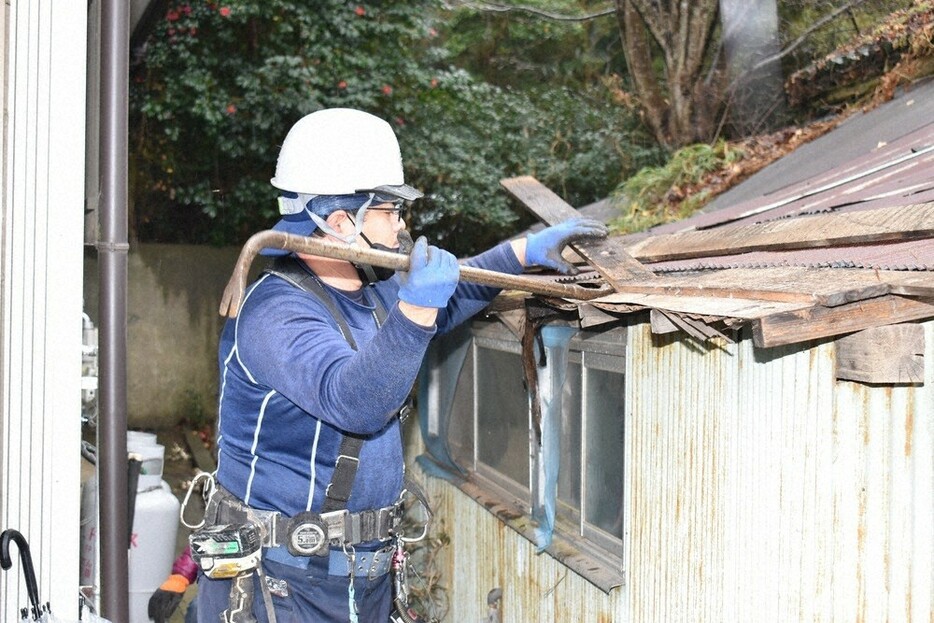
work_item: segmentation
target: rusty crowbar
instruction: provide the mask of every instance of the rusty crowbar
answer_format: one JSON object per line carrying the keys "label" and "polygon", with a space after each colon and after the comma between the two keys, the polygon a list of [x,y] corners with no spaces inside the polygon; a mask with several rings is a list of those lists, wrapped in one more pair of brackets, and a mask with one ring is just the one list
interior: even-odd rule
{"label": "rusty crowbar", "polygon": [[[342,245],[315,237],[307,237],[266,229],[251,236],[242,249],[232,275],[225,288],[219,310],[220,316],[237,317],[245,290],[247,276],[252,262],[263,248],[278,249],[404,271],[408,270],[409,255],[373,249]],[[613,289],[605,284],[594,286],[556,282],[552,279],[527,275],[513,275],[460,264],[460,280],[481,285],[517,290],[541,295],[578,300],[589,300],[612,293]]]}

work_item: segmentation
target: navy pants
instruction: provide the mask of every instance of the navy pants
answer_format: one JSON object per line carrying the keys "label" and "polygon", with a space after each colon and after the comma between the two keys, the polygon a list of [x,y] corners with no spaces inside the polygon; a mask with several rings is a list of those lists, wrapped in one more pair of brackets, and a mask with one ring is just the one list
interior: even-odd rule
{"label": "navy pants", "polygon": [[[268,578],[285,582],[289,596],[271,595],[277,623],[341,623],[350,621],[348,588],[350,578],[345,575],[328,575],[328,559],[324,557],[312,557],[300,560],[309,562],[306,569],[269,560],[262,560],[263,568]],[[391,612],[392,600],[391,574],[385,574],[371,580],[364,576],[354,578],[354,592],[358,621],[362,623],[387,623]],[[222,612],[228,608],[231,580],[212,580],[199,573],[197,600],[198,623],[218,623]],[[268,623],[259,577],[254,574],[255,593],[253,607],[254,615],[259,623]]]}

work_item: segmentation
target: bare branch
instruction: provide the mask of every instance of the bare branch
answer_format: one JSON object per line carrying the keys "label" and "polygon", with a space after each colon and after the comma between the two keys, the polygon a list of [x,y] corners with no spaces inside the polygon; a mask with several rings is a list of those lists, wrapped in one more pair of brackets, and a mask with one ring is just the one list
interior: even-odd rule
{"label": "bare branch", "polygon": [[507,5],[485,2],[458,1],[451,3],[445,3],[444,8],[448,10],[453,10],[459,8],[467,8],[483,12],[507,13],[512,12],[521,12],[555,21],[574,22],[583,22],[616,14],[614,7],[592,13],[581,15],[563,15],[546,11],[533,7],[518,5]]}
{"label": "bare branch", "polygon": [[778,52],[757,62],[744,73],[752,72],[762,67],[778,60],[789,54],[800,45],[811,35],[820,28],[836,18],[842,13],[847,12],[866,1],[867,0],[851,0],[851,1],[829,13],[817,21],[790,44]]}

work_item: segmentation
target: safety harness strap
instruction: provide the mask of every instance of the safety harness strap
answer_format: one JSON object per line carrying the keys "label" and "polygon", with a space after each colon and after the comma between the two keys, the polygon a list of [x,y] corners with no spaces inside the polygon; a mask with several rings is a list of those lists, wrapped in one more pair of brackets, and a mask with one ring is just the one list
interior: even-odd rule
{"label": "safety harness strap", "polygon": [[[325,491],[326,500],[322,512],[326,513],[345,509],[349,500],[359,464],[359,456],[364,439],[344,433],[340,446],[331,481]],[[312,273],[304,268],[299,259],[293,256],[279,257],[264,271],[284,279],[295,286],[318,297],[336,321],[343,336],[353,350],[357,350],[356,344],[352,337],[348,323],[323,285]],[[374,315],[378,326],[382,325],[387,315],[386,309],[378,295],[374,293]]]}
{"label": "safety harness strap", "polygon": [[353,350],[358,350],[348,324],[331,297],[317,278],[299,264],[299,260],[293,256],[277,257],[270,267],[266,268],[264,272],[278,276],[300,289],[317,296],[326,307],[334,320],[338,323],[338,327],[342,335]]}
{"label": "safety harness strap", "polygon": [[349,434],[344,434],[341,443],[337,459],[331,481],[325,492],[326,498],[322,512],[328,512],[345,509],[349,499],[359,463],[359,456],[363,443],[363,439]]}

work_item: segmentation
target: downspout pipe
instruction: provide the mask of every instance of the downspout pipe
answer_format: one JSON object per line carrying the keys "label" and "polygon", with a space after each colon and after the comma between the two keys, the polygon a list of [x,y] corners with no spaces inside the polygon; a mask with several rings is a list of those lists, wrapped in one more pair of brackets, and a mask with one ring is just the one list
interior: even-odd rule
{"label": "downspout pipe", "polygon": [[110,621],[129,621],[129,607],[127,537],[128,532],[127,423],[127,376],[126,371],[128,234],[127,230],[128,166],[129,2],[123,0],[101,0],[101,122],[100,137],[101,173],[100,236],[98,244],[100,292],[99,305],[100,371],[98,445],[99,507],[101,614]]}

